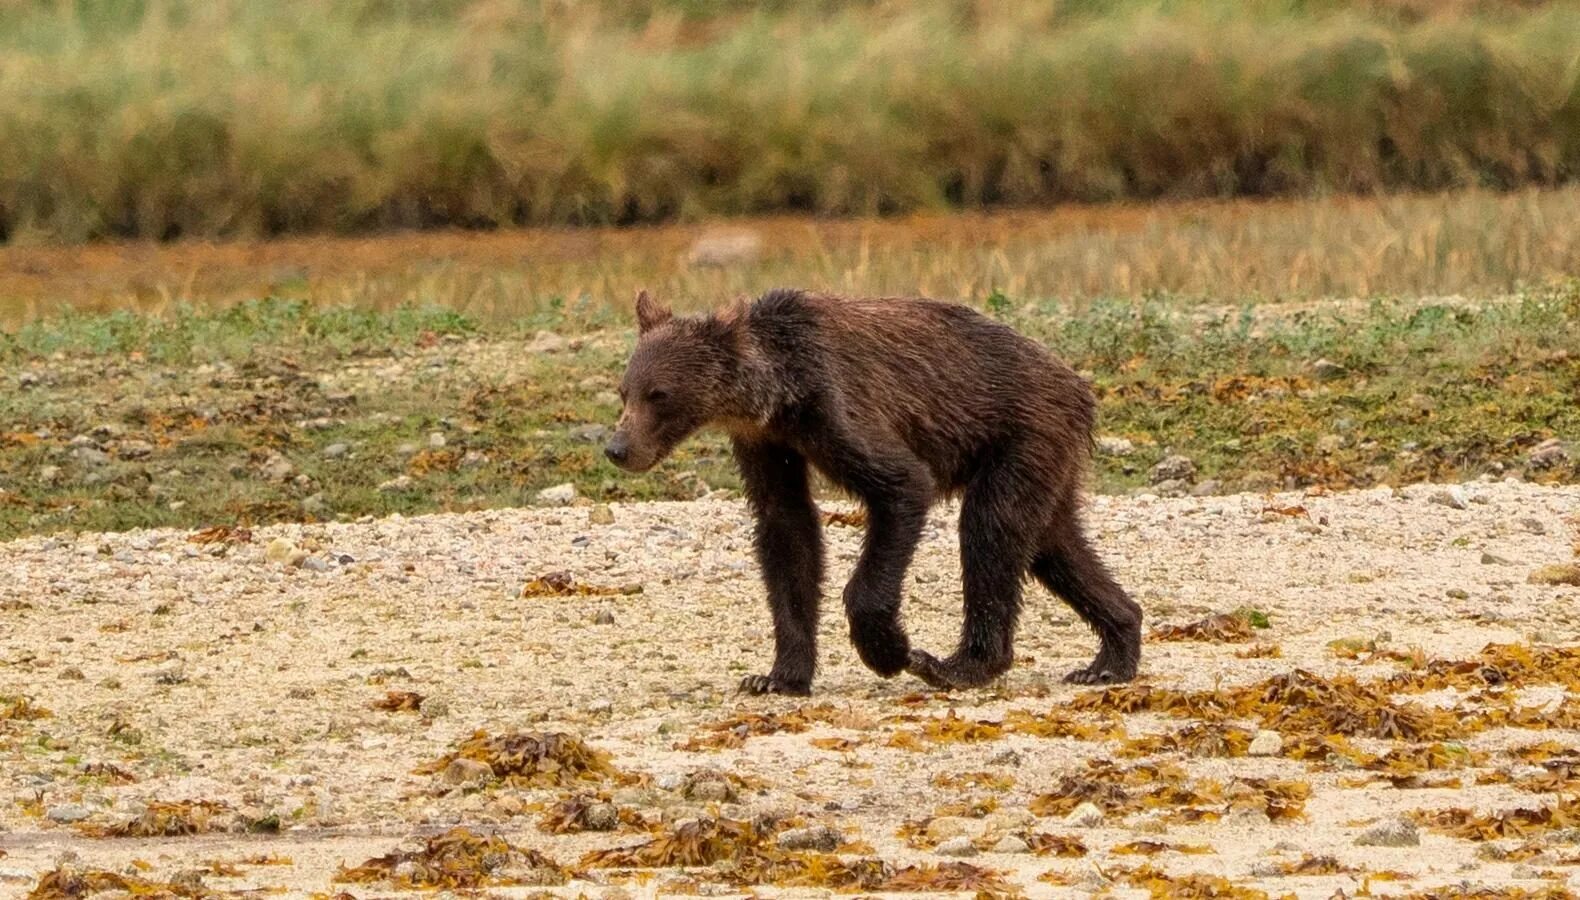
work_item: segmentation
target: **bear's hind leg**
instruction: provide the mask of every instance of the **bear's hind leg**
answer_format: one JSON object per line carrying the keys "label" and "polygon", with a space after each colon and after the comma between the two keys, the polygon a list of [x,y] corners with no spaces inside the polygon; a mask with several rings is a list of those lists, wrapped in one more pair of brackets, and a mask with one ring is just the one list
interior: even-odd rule
{"label": "bear's hind leg", "polygon": [[1108,684],[1128,681],[1135,677],[1140,658],[1142,610],[1113,578],[1084,535],[1076,511],[1070,509],[1062,511],[1050,525],[1041,549],[1031,565],[1032,573],[1043,585],[1066,601],[1097,635],[1100,642],[1099,652],[1091,665],[1068,673],[1065,680],[1077,684]]}
{"label": "bear's hind leg", "polygon": [[1006,462],[977,474],[965,491],[959,526],[964,592],[964,618],[959,646],[951,656],[941,660],[918,648],[911,651],[908,671],[936,688],[967,688],[985,685],[1009,670],[1013,660],[1013,645],[1022,598],[1022,584],[1047,507],[1046,492],[1038,479]]}

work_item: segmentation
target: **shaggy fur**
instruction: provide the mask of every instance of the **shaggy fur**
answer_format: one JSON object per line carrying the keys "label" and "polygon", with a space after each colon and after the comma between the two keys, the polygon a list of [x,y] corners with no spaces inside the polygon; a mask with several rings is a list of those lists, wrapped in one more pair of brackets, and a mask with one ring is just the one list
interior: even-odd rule
{"label": "shaggy fur", "polygon": [[[741,689],[754,693],[808,694],[813,680],[824,557],[819,518],[810,493],[809,465],[864,503],[869,515],[863,551],[843,595],[852,641],[863,663],[885,678],[906,670],[937,687],[974,687],[989,682],[1009,669],[1027,572],[1067,602],[1097,633],[1100,648],[1093,663],[1066,676],[1074,683],[1111,683],[1134,678],[1139,660],[1141,610],[1115,582],[1082,533],[1077,496],[1091,442],[1096,404],[1087,383],[1038,344],[964,306],[919,299],[854,299],[776,289],[708,317],[677,318],[644,292],[637,299],[640,338],[622,383],[623,414],[606,454],[626,470],[645,471],[703,425],[720,426],[729,434],[756,522],[756,547],[774,623],[776,658],[769,674],[746,677]],[[899,617],[903,582],[931,504],[955,492],[963,494],[960,529],[965,618],[958,647],[945,659],[912,647]]]}

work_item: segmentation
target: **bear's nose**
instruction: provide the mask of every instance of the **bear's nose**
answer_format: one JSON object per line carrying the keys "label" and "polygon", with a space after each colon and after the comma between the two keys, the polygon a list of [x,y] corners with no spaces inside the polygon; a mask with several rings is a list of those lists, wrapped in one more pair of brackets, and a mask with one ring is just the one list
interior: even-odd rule
{"label": "bear's nose", "polygon": [[609,442],[605,449],[605,454],[608,459],[617,464],[623,463],[627,460],[629,451],[627,444],[621,437],[618,436]]}

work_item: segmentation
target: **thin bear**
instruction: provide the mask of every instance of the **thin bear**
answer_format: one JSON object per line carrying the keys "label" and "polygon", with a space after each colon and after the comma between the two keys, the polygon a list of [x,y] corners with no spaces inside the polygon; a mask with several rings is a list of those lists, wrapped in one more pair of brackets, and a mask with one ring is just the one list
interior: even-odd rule
{"label": "thin bear", "polygon": [[[1078,684],[1116,683],[1134,678],[1139,661],[1142,612],[1107,569],[1082,532],[1078,495],[1092,443],[1096,401],[1086,381],[1037,343],[965,306],[924,299],[863,299],[779,288],[709,315],[679,318],[643,290],[636,298],[639,339],[621,384],[622,416],[605,452],[610,460],[633,473],[650,469],[700,427],[720,427],[728,434],[755,520],[755,545],[774,625],[775,659],[769,674],[747,676],[740,687],[748,693],[810,694],[815,667],[817,626],[825,565],[821,524],[811,493],[811,468],[865,504],[868,521],[862,552],[842,595],[853,645],[866,666],[884,678],[908,671],[936,688],[967,688],[986,684],[1010,669],[1026,573],[1067,602],[1096,633],[1100,646],[1093,662],[1065,676]],[[965,615],[958,648],[944,659],[912,646],[901,621],[901,591],[930,507],[953,494],[963,496],[959,524]]]}

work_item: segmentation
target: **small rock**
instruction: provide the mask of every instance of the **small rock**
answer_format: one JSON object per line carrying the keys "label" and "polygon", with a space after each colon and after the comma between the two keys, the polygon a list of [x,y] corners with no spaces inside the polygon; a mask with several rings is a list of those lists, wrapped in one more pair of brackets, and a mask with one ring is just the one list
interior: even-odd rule
{"label": "small rock", "polygon": [[272,453],[260,467],[260,471],[264,478],[273,482],[283,482],[290,478],[295,472],[294,465],[285,457],[278,453]]}
{"label": "small rock", "polygon": [[1518,520],[1518,524],[1528,532],[1539,535],[1546,533],[1546,526],[1539,520],[1534,518],[1527,517]]}
{"label": "small rock", "polygon": [[430,433],[427,438],[427,446],[431,449],[443,449],[447,444],[447,437],[441,432],[436,431]]}
{"label": "small rock", "polygon": [[377,486],[377,490],[382,493],[392,493],[407,490],[414,484],[414,479],[410,476],[404,474],[382,482]]}
{"label": "small rock", "polygon": [[594,624],[599,625],[611,625],[615,624],[615,617],[612,611],[608,609],[600,609],[594,619]]}
{"label": "small rock", "polygon": [[588,515],[588,522],[592,525],[609,525],[615,523],[615,517],[609,504],[597,504],[590,509]]}
{"label": "small rock", "polygon": [[611,803],[598,803],[587,807],[583,817],[583,825],[588,830],[601,832],[615,830],[619,825],[619,809]]}
{"label": "small rock", "polygon": [[95,467],[106,465],[110,460],[109,454],[93,446],[82,445],[74,448],[71,453],[74,459],[85,465]]}
{"label": "small rock", "polygon": [[1066,824],[1073,827],[1088,828],[1095,828],[1101,826],[1104,820],[1104,815],[1101,809],[1091,802],[1083,802],[1072,811],[1065,819]]}
{"label": "small rock", "polygon": [[443,772],[443,779],[446,783],[457,785],[472,783],[485,783],[492,779],[493,775],[491,767],[485,763],[475,760],[463,758],[457,758],[449,763]]}
{"label": "small rock", "polygon": [[73,681],[85,681],[85,675],[80,668],[73,666],[69,666],[61,670],[58,677],[60,680]]}
{"label": "small rock", "polygon": [[1468,599],[1469,593],[1463,589],[1453,588],[1446,591],[1446,596],[1452,599]]}
{"label": "small rock", "polygon": [[610,434],[610,429],[604,424],[584,424],[570,429],[569,436],[574,440],[595,444],[604,442]]}
{"label": "small rock", "polygon": [[1568,452],[1562,441],[1555,438],[1543,442],[1533,449],[1528,456],[1528,461],[1533,468],[1542,469],[1554,467],[1567,461],[1569,457]]}
{"label": "small rock", "polygon": [[489,458],[486,453],[476,450],[468,450],[462,457],[459,465],[463,468],[474,468],[479,467],[487,463]]}
{"label": "small rock", "polygon": [[120,442],[117,448],[117,455],[123,459],[141,459],[152,455],[154,448],[151,443],[141,440],[127,440]]}
{"label": "small rock", "polygon": [[1217,495],[1222,492],[1222,483],[1216,479],[1207,479],[1198,484],[1190,490],[1190,495],[1196,497],[1204,497]]}
{"label": "small rock", "polygon": [[1013,749],[1006,749],[988,760],[989,765],[1008,766],[1017,767],[1021,765],[1023,760],[1020,754]]}
{"label": "small rock", "polygon": [[993,847],[991,852],[1005,854],[1024,854],[1030,852],[1030,847],[1026,841],[1015,835],[1005,835]]}
{"label": "small rock", "polygon": [[286,563],[298,551],[296,545],[288,539],[283,537],[276,537],[270,541],[265,550],[265,559],[272,563]]}
{"label": "small rock", "polygon": [[1135,450],[1133,442],[1126,438],[1106,435],[1096,438],[1096,448],[1099,453],[1109,456],[1122,457],[1131,455]]}
{"label": "small rock", "polygon": [[814,826],[783,831],[775,838],[779,849],[795,851],[816,851],[828,853],[837,850],[844,840],[843,835],[839,830],[826,826]]}
{"label": "small rock", "polygon": [[1281,752],[1283,745],[1282,736],[1277,731],[1265,730],[1259,730],[1255,735],[1248,748],[1248,754],[1252,756],[1277,756]]}
{"label": "small rock", "polygon": [[308,571],[319,572],[328,572],[332,567],[332,563],[323,557],[317,556],[308,556],[301,561],[300,567]]}
{"label": "small rock", "polygon": [[331,511],[326,496],[320,492],[309,496],[302,501],[303,512],[316,518],[322,518],[328,516]]}
{"label": "small rock", "polygon": [[448,702],[441,698],[431,696],[423,699],[419,705],[418,711],[421,718],[429,720],[445,717],[449,711]]}
{"label": "small rock", "polygon": [[978,851],[971,839],[962,836],[950,839],[939,844],[935,851],[939,856],[958,857],[968,857],[977,855]]}
{"label": "small rock", "polygon": [[18,383],[21,388],[29,388],[37,386],[41,381],[41,377],[37,372],[25,371],[18,376]]}
{"label": "small rock", "polygon": [[571,342],[563,337],[549,332],[540,330],[526,346],[525,350],[530,353],[559,353],[569,348]]}
{"label": "small rock", "polygon": [[973,820],[958,816],[941,816],[933,819],[928,823],[926,834],[929,840],[936,844],[940,844],[949,840],[962,837],[972,837],[980,829],[981,825]]}
{"label": "small rock", "polygon": [[350,449],[348,444],[343,442],[337,442],[326,446],[322,451],[322,457],[329,459],[337,459],[346,456]]}
{"label": "small rock", "polygon": [[606,698],[599,698],[588,703],[586,710],[589,714],[598,715],[607,715],[611,713],[613,709],[613,702]]}
{"label": "small rock", "polygon": [[1342,365],[1322,357],[1311,364],[1311,369],[1314,376],[1319,380],[1327,381],[1344,377],[1347,373],[1347,368]]}
{"label": "small rock", "polygon": [[658,789],[666,791],[678,791],[682,789],[686,786],[686,778],[682,775],[675,773],[667,773],[658,777],[655,781],[655,785]]}
{"label": "small rock", "polygon": [[1269,861],[1262,861],[1253,865],[1249,873],[1253,878],[1278,878],[1287,875],[1280,863]]}
{"label": "small rock", "polygon": [[62,471],[61,467],[53,465],[46,465],[39,468],[37,476],[40,481],[46,484],[53,485],[59,482],[62,475]]}
{"label": "small rock", "polygon": [[1188,495],[1190,488],[1189,482],[1183,479],[1167,479],[1153,484],[1152,492],[1161,497],[1182,497]]}
{"label": "small rock", "polygon": [[62,824],[70,824],[84,821],[92,815],[92,810],[82,804],[62,804],[49,807],[45,814],[50,821]]}
{"label": "small rock", "polygon": [[1428,498],[1429,503],[1446,506],[1451,508],[1463,510],[1468,508],[1469,500],[1463,488],[1457,485],[1434,491]]}
{"label": "small rock", "polygon": [[1567,563],[1543,566],[1529,574],[1527,581],[1532,584],[1551,585],[1564,585],[1580,587],[1580,564]]}
{"label": "small rock", "polygon": [[685,792],[686,798],[702,802],[726,802],[731,799],[732,791],[728,782],[721,779],[697,780],[690,784]]}
{"label": "small rock", "polygon": [[1512,564],[1510,560],[1494,554],[1485,551],[1481,554],[1480,561],[1482,565],[1500,565],[1504,566]]}
{"label": "small rock", "polygon": [[571,483],[565,483],[540,490],[536,495],[536,503],[541,506],[567,506],[574,502],[578,495],[575,485]]}
{"label": "small rock", "polygon": [[1179,481],[1188,482],[1194,478],[1196,471],[1195,465],[1189,458],[1182,455],[1167,456],[1151,469],[1151,483],[1156,484],[1171,481]]}
{"label": "small rock", "polygon": [[1378,824],[1368,829],[1356,838],[1354,843],[1359,846],[1402,847],[1420,845],[1419,831],[1414,823],[1406,819],[1391,819]]}

